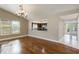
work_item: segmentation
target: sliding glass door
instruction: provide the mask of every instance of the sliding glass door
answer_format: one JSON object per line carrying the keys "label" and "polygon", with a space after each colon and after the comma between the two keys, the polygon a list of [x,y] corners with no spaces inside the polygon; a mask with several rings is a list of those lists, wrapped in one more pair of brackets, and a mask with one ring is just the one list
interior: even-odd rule
{"label": "sliding glass door", "polygon": [[77,33],[78,31],[77,30],[78,26],[76,25],[78,25],[77,21],[66,21],[65,24],[65,31],[64,35],[67,36],[65,38],[70,40],[77,39]]}

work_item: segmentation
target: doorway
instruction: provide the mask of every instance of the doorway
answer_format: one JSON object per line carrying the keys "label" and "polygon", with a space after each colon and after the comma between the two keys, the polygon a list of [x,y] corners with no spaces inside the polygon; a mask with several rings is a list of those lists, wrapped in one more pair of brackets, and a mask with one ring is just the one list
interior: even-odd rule
{"label": "doorway", "polygon": [[64,24],[64,40],[69,43],[71,42],[75,43],[73,42],[77,41],[78,37],[77,39],[77,34],[78,30],[77,32],[78,26],[77,20],[72,21],[74,20],[68,20],[70,21],[65,21]]}

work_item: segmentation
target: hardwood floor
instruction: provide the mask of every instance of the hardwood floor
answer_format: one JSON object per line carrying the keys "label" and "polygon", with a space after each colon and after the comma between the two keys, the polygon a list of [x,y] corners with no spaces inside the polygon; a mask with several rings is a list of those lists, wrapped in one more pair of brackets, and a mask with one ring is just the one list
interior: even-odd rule
{"label": "hardwood floor", "polygon": [[30,36],[26,37],[25,37],[12,40],[4,41],[0,42],[0,53],[5,54],[78,54],[79,53],[79,49],[74,48],[58,43],[45,40],[32,37],[28,37]]}

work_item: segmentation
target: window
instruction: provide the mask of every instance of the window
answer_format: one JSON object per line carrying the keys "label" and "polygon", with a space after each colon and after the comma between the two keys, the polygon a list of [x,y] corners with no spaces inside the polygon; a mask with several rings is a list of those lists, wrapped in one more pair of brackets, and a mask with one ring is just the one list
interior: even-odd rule
{"label": "window", "polygon": [[77,24],[75,23],[69,23],[71,24],[66,24],[67,33],[68,32],[73,32],[77,31]]}
{"label": "window", "polygon": [[66,28],[65,32],[68,33],[77,33],[77,24],[78,24],[76,20],[72,21],[65,21],[65,30]]}
{"label": "window", "polygon": [[17,34],[15,33],[20,33],[20,22],[16,21],[12,21],[12,33],[15,34],[13,33]]}
{"label": "window", "polygon": [[43,31],[47,31],[47,23],[36,23],[32,22],[32,30],[36,30]]}
{"label": "window", "polygon": [[15,34],[19,34],[20,32],[20,22],[19,21],[15,21],[5,20],[1,20],[0,18],[0,35],[8,35]]}
{"label": "window", "polygon": [[71,41],[74,42],[76,41],[73,41],[78,39],[77,37],[78,35],[77,34],[78,30],[77,32],[78,26],[77,20],[67,20],[66,22],[65,20],[64,26],[65,24],[64,29],[64,37],[65,35],[64,39],[66,39],[70,44]]}

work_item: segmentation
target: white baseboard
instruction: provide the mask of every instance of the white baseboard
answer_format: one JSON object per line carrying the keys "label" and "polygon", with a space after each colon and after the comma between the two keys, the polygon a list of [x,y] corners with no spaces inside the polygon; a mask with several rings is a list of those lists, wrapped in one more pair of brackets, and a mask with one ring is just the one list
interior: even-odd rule
{"label": "white baseboard", "polygon": [[[28,36],[29,36],[42,39],[52,41],[54,41],[52,40],[53,39],[42,37],[34,35],[28,34]],[[55,42],[56,42],[58,41],[54,40]]]}
{"label": "white baseboard", "polygon": [[28,36],[29,36],[42,39],[55,42],[59,43],[61,43],[57,41],[49,38],[41,37],[40,36],[32,35],[29,34]]}
{"label": "white baseboard", "polygon": [[28,36],[34,37],[46,40],[59,43],[70,46],[71,47],[79,49],[79,47],[73,46],[69,44],[59,41],[54,40],[49,38],[42,37],[34,35],[27,34],[29,35],[25,34],[27,35],[22,35],[14,37],[7,38],[1,39],[0,40],[0,41],[7,40],[11,40],[17,38]]}
{"label": "white baseboard", "polygon": [[79,49],[79,47],[75,46],[70,45],[72,44],[63,43],[65,42],[57,41],[49,38],[39,37],[41,36],[31,35],[29,34],[28,36],[34,37],[46,40],[58,43],[62,44],[75,48]]}
{"label": "white baseboard", "polygon": [[21,36],[17,36],[8,38],[0,39],[0,41],[7,40],[9,40],[17,38],[24,37],[28,35],[19,35]]}

